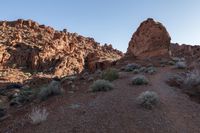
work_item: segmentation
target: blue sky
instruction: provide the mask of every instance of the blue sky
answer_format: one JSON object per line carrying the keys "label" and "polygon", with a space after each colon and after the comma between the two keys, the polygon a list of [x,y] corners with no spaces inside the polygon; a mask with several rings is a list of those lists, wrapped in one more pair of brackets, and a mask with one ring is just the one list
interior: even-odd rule
{"label": "blue sky", "polygon": [[173,42],[183,43],[190,44],[200,44],[200,0],[11,0],[0,0],[1,3],[0,8],[0,20],[14,20],[20,18],[27,19],[31,19],[43,24],[54,27],[55,29],[60,30],[67,28],[71,32],[76,32],[82,35],[92,37],[97,41],[101,43],[109,43],[113,44],[113,47],[125,52],[128,46],[128,43],[132,35],[136,30],[140,23],[144,20],[150,17],[154,19],[163,23],[167,29],[171,36]]}

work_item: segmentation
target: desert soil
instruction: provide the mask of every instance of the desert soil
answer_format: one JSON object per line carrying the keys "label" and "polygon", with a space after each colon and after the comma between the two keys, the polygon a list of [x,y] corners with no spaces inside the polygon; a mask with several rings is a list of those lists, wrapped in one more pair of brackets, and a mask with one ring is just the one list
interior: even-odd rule
{"label": "desert soil", "polygon": [[[46,107],[49,113],[48,120],[38,125],[31,125],[27,120],[27,114],[31,109],[22,109],[22,112],[18,111],[16,117],[0,125],[0,129],[4,132],[10,133],[14,132],[19,133],[200,133],[200,105],[192,100],[185,94],[181,93],[181,91],[175,88],[168,86],[165,82],[169,75],[173,73],[173,69],[169,67],[160,68],[156,74],[152,75],[147,75],[150,81],[150,85],[140,86],[134,86],[130,85],[130,78],[136,74],[124,72],[120,72],[121,77],[117,80],[113,82],[115,89],[108,92],[88,93],[87,90],[89,84],[81,85],[79,91],[72,94],[67,94],[62,96],[52,97],[40,105]],[[136,99],[138,95],[147,90],[152,90],[158,93],[162,102],[156,107],[151,110],[148,110],[140,107],[137,103]],[[8,126],[8,123],[13,123],[12,125]],[[16,120],[21,119],[21,122]]]}

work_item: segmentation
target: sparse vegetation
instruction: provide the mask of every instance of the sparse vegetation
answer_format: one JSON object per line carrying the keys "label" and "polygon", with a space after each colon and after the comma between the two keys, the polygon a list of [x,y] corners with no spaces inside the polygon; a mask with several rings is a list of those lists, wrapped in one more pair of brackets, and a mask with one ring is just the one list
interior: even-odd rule
{"label": "sparse vegetation", "polygon": [[175,62],[173,61],[168,61],[168,65],[175,65]]}
{"label": "sparse vegetation", "polygon": [[62,93],[62,88],[61,90],[60,82],[58,81],[52,81],[48,86],[42,87],[38,95],[40,96],[38,97],[42,100],[46,100],[49,96],[55,95],[58,95]]}
{"label": "sparse vegetation", "polygon": [[11,99],[12,99],[10,103],[10,105],[22,105],[26,103],[31,101],[34,96],[34,94],[33,90],[29,88],[27,88],[20,90],[21,91],[17,94],[12,96]]}
{"label": "sparse vegetation", "polygon": [[138,70],[141,72],[145,72],[146,68],[147,67],[142,67]]}
{"label": "sparse vegetation", "polygon": [[180,61],[181,59],[178,57],[172,57],[172,61],[176,62],[175,63]]}
{"label": "sparse vegetation", "polygon": [[187,74],[185,79],[183,83],[185,87],[190,88],[197,86],[199,86],[200,84],[200,75],[199,71],[195,70],[197,71],[193,71]]}
{"label": "sparse vegetation", "polygon": [[147,109],[151,109],[156,105],[159,103],[159,98],[157,94],[155,92],[151,91],[146,91],[142,93],[138,96],[137,100],[139,105]]}
{"label": "sparse vegetation", "polygon": [[119,77],[118,71],[115,69],[111,68],[106,70],[102,73],[102,79],[106,80],[111,81],[118,79]]}
{"label": "sparse vegetation", "polygon": [[72,109],[76,109],[80,107],[80,105],[78,104],[71,104],[70,107]]}
{"label": "sparse vegetation", "polygon": [[144,85],[148,84],[149,81],[148,80],[144,75],[138,75],[136,76],[131,79],[132,85]]}
{"label": "sparse vegetation", "polygon": [[177,63],[176,61],[175,67],[179,69],[185,69],[187,66],[185,62],[183,61],[178,61]]}
{"label": "sparse vegetation", "polygon": [[133,70],[134,75],[135,74],[137,74],[141,71],[138,69],[137,69]]}
{"label": "sparse vegetation", "polygon": [[113,84],[106,80],[96,80],[90,87],[91,91],[93,92],[104,91],[108,91],[113,89],[114,88]]}
{"label": "sparse vegetation", "polygon": [[39,124],[44,121],[46,121],[47,118],[49,114],[46,110],[45,108],[41,109],[37,108],[34,108],[30,114],[29,117],[34,125]]}
{"label": "sparse vegetation", "polygon": [[67,77],[63,77],[61,81],[62,82],[66,80],[73,81],[75,81],[77,78],[77,76],[65,76]]}
{"label": "sparse vegetation", "polygon": [[179,87],[183,84],[184,80],[183,76],[182,76],[175,74],[176,75],[171,75],[167,81],[167,83],[171,86],[175,87]]}
{"label": "sparse vegetation", "polygon": [[167,82],[170,86],[172,86],[176,87],[181,88],[182,91],[190,96],[195,97],[198,99],[200,95],[199,89],[200,83],[200,74],[198,70],[196,70],[186,73],[181,73],[177,74],[170,78],[169,79]]}
{"label": "sparse vegetation", "polygon": [[145,70],[145,73],[152,74],[153,74],[157,71],[155,67],[151,66],[149,68],[148,66]]}
{"label": "sparse vegetation", "polygon": [[134,69],[139,69],[141,66],[135,63],[131,63],[133,64],[127,64],[123,69],[124,71],[129,72],[136,70]]}

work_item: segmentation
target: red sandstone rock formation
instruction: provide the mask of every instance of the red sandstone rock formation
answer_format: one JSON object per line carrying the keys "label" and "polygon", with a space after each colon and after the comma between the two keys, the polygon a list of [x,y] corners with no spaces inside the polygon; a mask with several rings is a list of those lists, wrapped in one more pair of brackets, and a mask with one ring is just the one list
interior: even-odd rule
{"label": "red sandstone rock formation", "polygon": [[167,55],[169,54],[170,41],[171,39],[166,29],[161,23],[157,22],[150,18],[145,21],[141,23],[141,24],[137,30],[133,35],[130,42],[129,41],[129,46],[127,52],[128,55],[132,55],[138,58],[142,58]]}
{"label": "red sandstone rock formation", "polygon": [[178,57],[182,58],[182,57],[190,61],[200,61],[200,47],[199,45],[195,45],[195,46],[183,44],[181,45],[177,43],[172,43],[170,49],[173,57]]}
{"label": "red sandstone rock formation", "polygon": [[[95,64],[102,62],[110,63],[121,58],[123,54],[119,51],[114,49],[110,46],[100,46],[99,43],[95,42],[93,38],[87,38],[79,35],[75,33],[70,33],[65,29],[62,31],[57,31],[50,27],[44,25],[40,25],[32,20],[26,20],[18,19],[20,20],[10,22],[4,21],[0,21],[0,67],[5,68],[15,66],[18,68],[21,67],[24,69],[35,71],[40,71],[56,75],[58,76],[75,74],[76,73],[80,73],[84,68],[86,66],[93,71],[98,69]],[[93,54],[95,56],[86,58],[89,54]],[[86,61],[85,59],[89,59]]]}

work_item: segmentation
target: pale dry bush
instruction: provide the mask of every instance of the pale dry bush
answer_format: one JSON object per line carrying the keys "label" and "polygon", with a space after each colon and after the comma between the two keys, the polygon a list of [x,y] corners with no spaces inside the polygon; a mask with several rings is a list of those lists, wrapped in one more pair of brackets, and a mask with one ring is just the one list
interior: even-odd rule
{"label": "pale dry bush", "polygon": [[186,77],[183,84],[184,84],[185,87],[189,88],[200,85],[200,74],[198,70],[194,70],[192,71],[186,75]]}
{"label": "pale dry bush", "polygon": [[91,91],[93,92],[104,91],[108,91],[113,89],[114,87],[112,83],[106,80],[98,80],[94,81],[94,82],[90,87]]}
{"label": "pale dry bush", "polygon": [[45,108],[42,109],[36,108],[35,107],[29,115],[29,117],[34,125],[39,124],[44,121],[46,121],[47,118],[49,114]]}
{"label": "pale dry bush", "polygon": [[150,109],[151,109],[156,105],[160,102],[158,101],[160,101],[158,96],[156,92],[150,91],[146,91],[142,93],[137,97],[138,104],[145,108]]}
{"label": "pale dry bush", "polygon": [[60,82],[56,81],[52,81],[48,86],[42,87],[38,95],[39,99],[44,100],[46,100],[49,96],[58,95],[63,93],[63,91],[61,87]]}
{"label": "pale dry bush", "polygon": [[147,85],[149,82],[147,78],[143,75],[138,75],[134,76],[131,80],[132,85]]}
{"label": "pale dry bush", "polygon": [[186,62],[182,61],[178,61],[177,63],[176,61],[175,67],[179,69],[185,69],[187,67]]}

